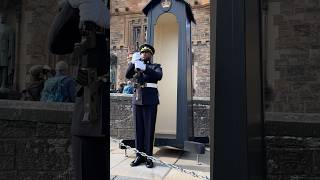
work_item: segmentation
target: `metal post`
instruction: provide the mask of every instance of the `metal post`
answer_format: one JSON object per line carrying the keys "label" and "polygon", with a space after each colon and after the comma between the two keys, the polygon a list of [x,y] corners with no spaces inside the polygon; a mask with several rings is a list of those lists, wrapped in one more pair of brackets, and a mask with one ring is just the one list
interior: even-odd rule
{"label": "metal post", "polygon": [[199,154],[197,154],[197,165],[201,165],[201,164],[199,160]]}

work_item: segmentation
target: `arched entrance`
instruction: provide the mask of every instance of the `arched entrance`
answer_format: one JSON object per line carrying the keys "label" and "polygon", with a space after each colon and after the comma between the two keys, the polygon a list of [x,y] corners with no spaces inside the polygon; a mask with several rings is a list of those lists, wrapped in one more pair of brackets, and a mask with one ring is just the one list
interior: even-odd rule
{"label": "arched entrance", "polygon": [[159,17],[156,24],[154,28],[154,45],[156,52],[153,61],[157,63],[161,64],[164,73],[161,82],[159,82],[160,102],[158,109],[156,128],[156,135],[176,137],[177,117],[177,99],[178,59],[178,38],[179,26],[177,22],[176,16],[170,13],[165,13]]}

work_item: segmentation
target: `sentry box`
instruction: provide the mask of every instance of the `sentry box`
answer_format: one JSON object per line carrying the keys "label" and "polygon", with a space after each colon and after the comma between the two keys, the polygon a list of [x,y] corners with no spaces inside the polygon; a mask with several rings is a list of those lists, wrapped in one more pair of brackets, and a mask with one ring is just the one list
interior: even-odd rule
{"label": "sentry box", "polygon": [[[182,0],[152,0],[144,7],[143,12],[148,18],[147,43],[153,45],[155,49],[155,53],[152,62],[161,64],[163,71],[163,79],[158,83],[160,103],[158,107],[155,135],[155,146],[170,146],[200,154],[204,153],[204,143],[208,143],[208,137],[194,137],[193,128],[192,77],[191,22],[195,23],[194,17],[190,5]],[[128,143],[132,145],[135,143]]]}

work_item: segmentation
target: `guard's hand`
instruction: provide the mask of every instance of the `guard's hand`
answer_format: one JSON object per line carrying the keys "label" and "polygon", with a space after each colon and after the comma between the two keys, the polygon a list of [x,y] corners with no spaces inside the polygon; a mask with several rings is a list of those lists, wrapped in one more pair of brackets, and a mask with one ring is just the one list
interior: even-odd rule
{"label": "guard's hand", "polygon": [[134,64],[139,60],[133,60],[133,58],[130,62],[133,64]]}
{"label": "guard's hand", "polygon": [[135,69],[143,71],[145,71],[146,67],[146,63],[145,65],[143,61],[136,61],[135,64]]}
{"label": "guard's hand", "polygon": [[131,64],[132,63],[133,64],[135,64],[135,62],[139,61],[141,57],[140,56],[140,52],[135,52],[132,56]]}

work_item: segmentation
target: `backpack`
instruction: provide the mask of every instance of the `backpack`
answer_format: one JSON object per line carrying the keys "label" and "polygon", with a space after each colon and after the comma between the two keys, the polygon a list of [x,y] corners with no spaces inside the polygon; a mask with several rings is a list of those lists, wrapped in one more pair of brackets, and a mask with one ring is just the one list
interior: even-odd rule
{"label": "backpack", "polygon": [[62,82],[66,77],[67,76],[60,76],[58,77],[53,77],[48,79],[45,83],[44,88],[41,95],[41,101],[52,102],[64,102],[66,99],[65,95],[63,94],[62,89],[64,85]]}

